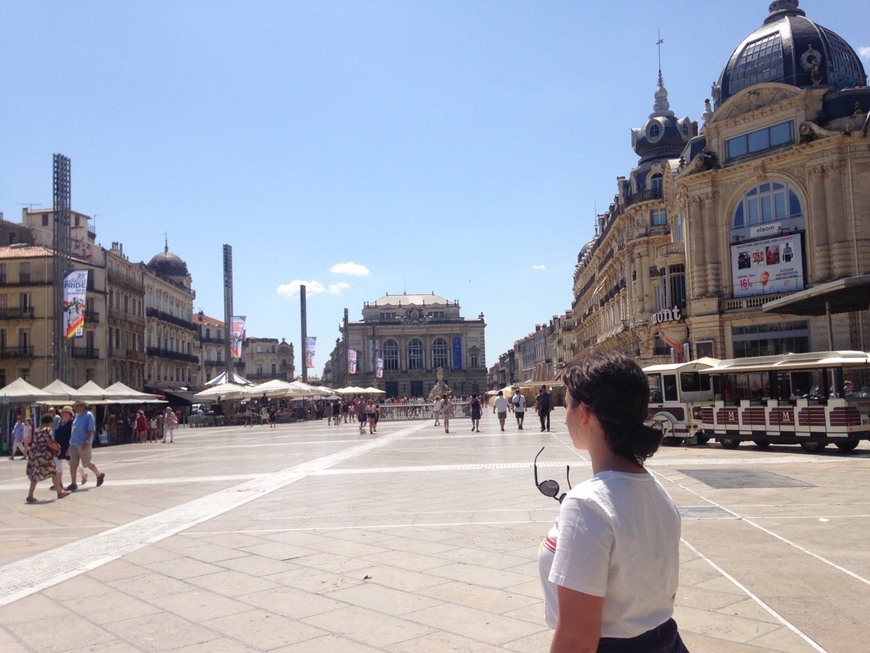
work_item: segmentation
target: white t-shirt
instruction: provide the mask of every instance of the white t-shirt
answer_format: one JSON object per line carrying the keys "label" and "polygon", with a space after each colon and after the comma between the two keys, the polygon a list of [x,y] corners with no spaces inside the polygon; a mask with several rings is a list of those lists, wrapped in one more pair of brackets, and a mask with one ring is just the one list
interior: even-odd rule
{"label": "white t-shirt", "polygon": [[516,394],[513,398],[513,404],[515,412],[520,413],[525,412],[525,399],[524,395],[520,394]]}
{"label": "white t-shirt", "polygon": [[433,412],[435,413],[439,413],[441,409],[442,405],[442,400],[440,399],[436,399],[433,403]]}
{"label": "white t-shirt", "polygon": [[545,614],[548,625],[555,627],[558,611],[557,585],[604,598],[601,637],[628,638],[635,637],[663,623],[672,617],[679,570],[680,515],[666,491],[652,475],[605,471],[574,487],[562,502],[559,517],[539,549],[538,560],[545,601]]}
{"label": "white t-shirt", "polygon": [[508,410],[508,400],[503,396],[499,396],[495,399],[494,406],[496,412],[501,413],[506,413]]}

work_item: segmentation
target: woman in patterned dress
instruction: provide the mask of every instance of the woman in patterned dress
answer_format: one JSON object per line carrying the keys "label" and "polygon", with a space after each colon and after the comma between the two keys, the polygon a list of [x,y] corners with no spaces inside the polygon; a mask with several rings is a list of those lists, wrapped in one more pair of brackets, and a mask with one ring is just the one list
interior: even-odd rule
{"label": "woman in patterned dress", "polygon": [[27,503],[35,503],[34,491],[38,482],[49,478],[53,478],[53,483],[59,499],[67,496],[71,493],[63,488],[58,474],[54,455],[47,445],[48,440],[52,438],[52,429],[53,417],[47,413],[41,420],[41,427],[34,432],[30,441],[25,444],[25,452],[28,460],[26,470],[27,475],[30,480],[30,486],[28,495],[26,499]]}

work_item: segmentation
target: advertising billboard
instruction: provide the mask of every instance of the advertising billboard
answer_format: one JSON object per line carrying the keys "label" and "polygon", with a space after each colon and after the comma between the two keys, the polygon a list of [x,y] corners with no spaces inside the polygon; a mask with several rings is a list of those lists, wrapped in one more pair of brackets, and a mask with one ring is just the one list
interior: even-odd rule
{"label": "advertising billboard", "polygon": [[739,297],[797,291],[804,288],[802,245],[802,236],[798,233],[732,245],[732,264],[733,292],[734,297]]}

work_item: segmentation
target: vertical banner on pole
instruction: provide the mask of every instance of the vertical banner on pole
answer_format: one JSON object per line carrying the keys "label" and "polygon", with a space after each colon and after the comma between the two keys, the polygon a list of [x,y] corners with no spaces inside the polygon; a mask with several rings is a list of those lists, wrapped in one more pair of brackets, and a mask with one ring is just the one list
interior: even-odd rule
{"label": "vertical banner on pole", "polygon": [[355,375],[357,372],[357,354],[356,350],[349,349],[347,353],[348,363],[348,368],[347,370],[348,374]]}
{"label": "vertical banner on pole", "polygon": [[376,378],[383,378],[383,372],[384,362],[383,358],[378,357],[376,360]]}
{"label": "vertical banner on pole", "polygon": [[316,342],[316,337],[307,336],[305,340],[305,364],[307,368],[314,368],[314,361]]}
{"label": "vertical banner on pole", "polygon": [[232,358],[237,360],[241,359],[244,336],[246,316],[232,316],[230,327],[230,351]]}
{"label": "vertical banner on pole", "polygon": [[82,337],[84,331],[88,270],[77,270],[69,273],[64,280],[64,295],[63,302],[65,338]]}

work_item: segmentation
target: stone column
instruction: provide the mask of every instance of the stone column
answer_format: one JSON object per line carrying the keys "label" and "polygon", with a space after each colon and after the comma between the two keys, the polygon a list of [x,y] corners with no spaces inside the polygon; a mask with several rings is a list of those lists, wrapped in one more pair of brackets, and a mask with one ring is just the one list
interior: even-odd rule
{"label": "stone column", "polygon": [[[704,208],[703,212],[705,229],[703,233],[705,254],[707,269],[707,291],[708,295],[716,294],[721,288],[721,252],[720,243],[724,233],[729,233],[731,225],[723,226],[718,219],[718,193],[714,191],[703,196]],[[732,294],[732,291],[725,294]]]}
{"label": "stone column", "polygon": [[702,205],[700,197],[691,197],[687,205],[685,229],[688,236],[686,240],[687,280],[689,284],[690,298],[695,299],[707,296],[706,257],[704,243],[705,218],[701,210]]}
{"label": "stone column", "polygon": [[844,167],[843,162],[836,162],[826,166],[825,186],[826,214],[825,225],[827,229],[831,278],[836,278],[848,276],[849,248],[844,234],[845,224],[844,218],[846,210],[844,203],[843,173]]}
{"label": "stone column", "polygon": [[809,259],[809,282],[816,283],[826,280],[830,277],[830,255],[827,225],[828,219],[825,194],[825,170],[822,165],[808,169],[809,183],[809,195],[808,204],[805,208],[805,217],[807,225],[806,251]]}

